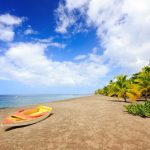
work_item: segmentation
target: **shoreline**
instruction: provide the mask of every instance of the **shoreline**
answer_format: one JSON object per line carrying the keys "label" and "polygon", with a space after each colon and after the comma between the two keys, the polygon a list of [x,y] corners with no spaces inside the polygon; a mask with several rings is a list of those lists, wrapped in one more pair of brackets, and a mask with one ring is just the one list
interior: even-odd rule
{"label": "shoreline", "polygon": [[[149,127],[150,123],[150,118],[145,119],[138,116],[134,116],[129,114],[124,110],[123,105],[128,103],[114,101],[116,98],[97,95],[89,96],[83,97],[57,101],[48,103],[44,103],[53,108],[52,115],[46,119],[42,121],[32,125],[24,127],[16,128],[8,131],[4,131],[1,127],[0,130],[0,145],[1,149],[9,149],[14,150],[19,149],[24,150],[28,149],[29,150],[38,149],[36,150],[49,149],[70,149],[74,150],[79,149],[86,150],[109,149],[113,150],[128,149],[132,150],[143,149],[150,149],[150,131]],[[17,110],[19,108],[0,109],[0,122],[5,117]]]}
{"label": "shoreline", "polygon": [[[54,100],[47,102],[45,102],[41,103],[43,102],[40,103],[28,105],[24,105],[15,107],[16,106],[12,107],[0,107],[0,111],[2,109],[10,109],[24,107],[30,107],[38,105],[43,105],[48,103],[59,102],[64,101],[62,102],[66,101],[70,100],[68,101],[73,100],[79,98],[92,96],[94,95],[85,95],[87,96],[84,95],[82,96],[71,98],[62,99]],[[60,93],[60,95],[61,95],[61,94]],[[69,94],[68,93],[68,95],[69,95]],[[77,94],[76,93],[76,95],[77,95]]]}

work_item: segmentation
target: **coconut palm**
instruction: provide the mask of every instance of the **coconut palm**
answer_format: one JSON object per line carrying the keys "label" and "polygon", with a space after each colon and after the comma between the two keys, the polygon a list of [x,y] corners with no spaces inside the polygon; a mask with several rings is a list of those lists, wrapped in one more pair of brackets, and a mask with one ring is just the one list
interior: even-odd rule
{"label": "coconut palm", "polygon": [[97,90],[96,93],[102,94],[108,96],[117,96],[118,98],[123,97],[126,102],[127,98],[132,99],[130,100],[135,100],[141,96],[142,95],[144,96],[147,101],[147,97],[150,96],[150,63],[149,65],[143,68],[142,71],[134,74],[132,76],[130,79],[127,79],[127,76],[123,75],[121,75],[115,78],[115,80],[111,80],[107,86],[106,86],[102,89]]}
{"label": "coconut palm", "polygon": [[99,89],[95,91],[95,94],[98,95],[103,93],[102,89]]}
{"label": "coconut palm", "polygon": [[138,73],[133,74],[131,78],[130,77],[131,84],[137,84],[139,82],[136,81],[139,77],[140,72]]}
{"label": "coconut palm", "polygon": [[148,75],[150,76],[150,64],[149,66],[145,66],[142,70],[142,72],[143,72]]}
{"label": "coconut palm", "polygon": [[140,95],[140,93],[137,89],[135,85],[131,84],[130,80],[126,78],[128,77],[125,75],[119,75],[121,76],[117,76],[116,79],[115,77],[116,81],[112,83],[111,88],[109,95],[109,96],[116,95],[117,95],[118,98],[122,98],[120,97],[124,98],[125,103],[126,102],[128,97],[129,98],[132,100],[136,100]]}
{"label": "coconut palm", "polygon": [[108,93],[108,86],[103,86],[105,87],[101,90],[101,94],[106,95],[107,97]]}
{"label": "coconut palm", "polygon": [[149,66],[145,66],[147,67],[144,67],[138,76],[138,78],[136,80],[138,87],[139,91],[144,95],[146,101],[147,99],[148,94],[150,94],[150,67]]}

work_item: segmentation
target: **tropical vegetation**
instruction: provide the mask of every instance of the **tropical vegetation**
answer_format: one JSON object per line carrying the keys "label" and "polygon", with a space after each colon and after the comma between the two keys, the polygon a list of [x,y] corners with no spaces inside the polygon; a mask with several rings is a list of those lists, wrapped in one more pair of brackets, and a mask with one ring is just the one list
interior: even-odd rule
{"label": "tropical vegetation", "polygon": [[136,104],[124,105],[125,108],[129,114],[138,115],[142,117],[150,117],[150,101],[147,101],[143,104],[137,104],[139,103]]}
{"label": "tropical vegetation", "polygon": [[144,97],[146,101],[150,95],[150,65],[143,67],[141,71],[135,74],[134,74],[130,77],[129,77],[125,75],[120,75],[116,77],[112,80],[110,81],[108,85],[105,86],[101,89],[96,90],[95,93],[96,94],[102,94],[102,95],[118,97],[118,99],[121,98],[123,98],[126,103],[127,99],[134,100],[134,101],[141,97]]}

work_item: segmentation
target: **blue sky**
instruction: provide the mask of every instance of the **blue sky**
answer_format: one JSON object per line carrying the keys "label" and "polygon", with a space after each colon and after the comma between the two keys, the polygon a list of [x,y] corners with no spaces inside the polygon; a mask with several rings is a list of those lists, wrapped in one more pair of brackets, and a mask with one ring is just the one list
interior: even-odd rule
{"label": "blue sky", "polygon": [[[66,35],[63,35],[59,33],[55,32],[56,24],[55,10],[57,9],[59,2],[59,1],[42,0],[36,1],[37,0],[25,1],[26,0],[22,1],[17,0],[13,1],[7,1],[1,0],[0,3],[2,4],[0,9],[0,13],[2,14],[9,13],[12,15],[19,17],[25,17],[25,21],[24,21],[22,26],[19,27],[15,30],[18,30],[17,35],[14,40],[15,41],[29,41],[33,38],[47,38],[52,37],[56,38],[56,41],[67,43],[66,46],[65,50],[58,49],[51,52],[50,53],[54,54],[54,59],[59,60],[69,60],[79,54],[83,54],[87,53],[91,51],[93,47],[98,46],[98,42],[96,39],[96,34],[95,30],[88,31],[88,33],[80,33],[74,36],[70,35],[72,34],[70,33]],[[28,36],[22,36],[22,33],[19,33],[26,29],[30,24],[34,30],[38,32],[38,34],[34,35],[35,34]],[[68,37],[66,40],[66,36],[72,36],[70,38]]]}
{"label": "blue sky", "polygon": [[[75,4],[73,0],[57,0],[53,1],[47,0],[32,0],[28,1],[22,0],[0,0],[0,64],[1,68],[0,77],[0,94],[7,94],[56,93],[91,93],[96,89],[106,84],[113,76],[124,73],[129,75],[140,70],[143,66],[147,64],[150,57],[149,49],[150,47],[149,42],[149,12],[150,4],[148,0],[138,0],[136,5],[128,0],[125,2],[113,0],[100,0],[97,1],[93,0],[79,0]],[[137,33],[140,29],[141,32]]]}

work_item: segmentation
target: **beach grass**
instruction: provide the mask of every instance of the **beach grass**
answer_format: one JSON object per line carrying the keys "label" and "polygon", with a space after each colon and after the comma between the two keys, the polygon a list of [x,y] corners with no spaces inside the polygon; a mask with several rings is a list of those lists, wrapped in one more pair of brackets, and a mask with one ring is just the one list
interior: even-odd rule
{"label": "beach grass", "polygon": [[147,101],[143,103],[129,104],[131,105],[124,105],[125,108],[129,114],[136,115],[143,117],[150,117],[150,101]]}

